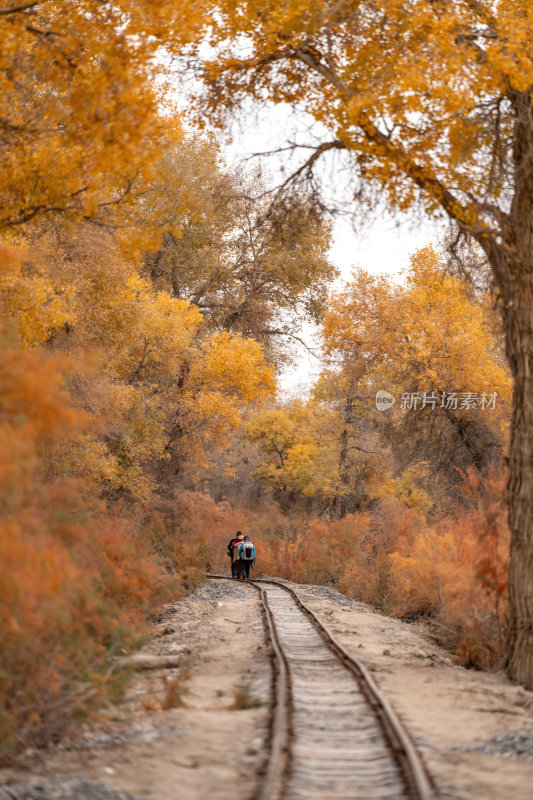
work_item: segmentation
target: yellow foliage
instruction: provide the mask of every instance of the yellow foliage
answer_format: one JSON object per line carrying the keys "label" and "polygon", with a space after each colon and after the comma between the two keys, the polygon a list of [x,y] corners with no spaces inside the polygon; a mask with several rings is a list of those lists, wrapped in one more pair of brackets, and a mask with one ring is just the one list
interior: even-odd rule
{"label": "yellow foliage", "polygon": [[399,476],[395,478],[389,477],[378,487],[377,496],[389,496],[421,515],[426,515],[431,509],[433,505],[433,501],[425,489],[421,485],[417,485],[417,481],[423,480],[428,470],[426,464],[424,469],[423,465],[415,464],[408,468]]}
{"label": "yellow foliage", "polygon": [[[157,484],[157,464],[175,458],[186,459],[191,476],[208,465],[208,450],[218,451],[240,423],[245,409],[261,404],[275,389],[274,375],[258,343],[239,334],[211,333],[200,329],[202,314],[194,304],[172,297],[169,292],[154,289],[149,279],[140,276],[134,260],[127,260],[113,236],[86,222],[67,229],[54,225],[41,226],[39,240],[28,256],[28,272],[38,273],[51,285],[68,285],[77,313],[61,331],[56,331],[54,346],[71,354],[74,358],[66,374],[75,401],[92,415],[92,426],[68,441],[49,445],[48,460],[51,475],[82,475],[93,486],[101,486],[109,497],[126,491],[131,499],[146,501]],[[35,290],[35,321],[45,316]]]}
{"label": "yellow foliage", "polygon": [[[181,385],[168,393],[173,403],[173,415],[177,421],[176,445],[181,451],[192,474],[208,466],[210,455],[225,447],[231,434],[241,425],[244,413],[251,408],[259,407],[273,394],[276,384],[272,367],[266,363],[261,345],[252,339],[245,339],[239,334],[220,332],[208,336],[191,355]],[[171,433],[170,442],[174,441]]]}
{"label": "yellow foliage", "polygon": [[13,320],[21,340],[28,346],[45,342],[55,330],[74,320],[75,316],[74,294],[71,286],[52,282],[47,274],[38,270],[24,269],[24,258],[26,254],[24,249],[0,245],[0,309],[5,317]]}
{"label": "yellow foliage", "polygon": [[213,334],[204,346],[205,357],[198,365],[199,379],[212,387],[217,387],[221,393],[238,395],[242,403],[248,404],[266,399],[275,390],[276,385],[272,368],[264,362],[264,355],[261,345],[253,339],[245,339],[239,334],[221,332]]}
{"label": "yellow foliage", "polygon": [[90,0],[67,4],[47,1],[13,6],[2,11],[2,50],[0,56],[0,116],[2,167],[0,182],[0,228],[11,229],[40,216],[60,213],[82,219],[112,213],[117,217],[136,195],[132,188],[140,176],[150,177],[161,152],[156,143],[180,140],[181,131],[177,115],[162,115],[159,108],[164,70],[162,59],[157,57],[163,46],[169,54],[186,36],[187,28],[196,24],[203,4],[187,9],[181,0],[102,3]]}
{"label": "yellow foliage", "polygon": [[466,283],[444,274],[438,255],[432,247],[425,247],[413,256],[403,284],[395,284],[384,276],[376,277],[358,269],[345,290],[334,297],[324,325],[325,348],[329,354],[340,353],[346,365],[363,364],[365,375],[372,378],[373,384],[390,391],[450,392],[498,393],[497,413],[485,415],[497,426],[504,420],[510,403],[511,381],[509,373],[504,364],[499,331],[494,329],[494,320],[484,302],[473,298]]}
{"label": "yellow foliage", "polygon": [[266,481],[271,487],[289,492],[298,492],[307,497],[320,496],[326,498],[340,497],[348,491],[339,473],[340,443],[342,427],[342,421],[337,413],[313,401],[302,403],[297,401],[285,408],[263,411],[253,416],[246,427],[246,435],[250,441],[258,442],[267,457],[256,470],[256,475]]}

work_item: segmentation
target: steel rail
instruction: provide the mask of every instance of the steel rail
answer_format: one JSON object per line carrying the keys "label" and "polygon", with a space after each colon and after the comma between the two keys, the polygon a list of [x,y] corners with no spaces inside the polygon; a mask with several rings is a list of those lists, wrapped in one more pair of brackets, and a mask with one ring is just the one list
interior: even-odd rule
{"label": "steel rail", "polygon": [[290,756],[289,736],[291,732],[292,698],[290,684],[290,669],[285,655],[281,646],[275,622],[270,608],[265,590],[261,587],[249,582],[260,594],[265,630],[272,655],[273,681],[272,694],[275,700],[271,717],[269,734],[270,746],[268,750],[269,754],[264,777],[257,796],[256,800],[276,800],[282,797],[283,782],[289,768]]}
{"label": "steel rail", "polygon": [[[283,760],[282,770],[287,771],[289,760],[290,713],[278,712],[278,702],[290,703],[290,669],[280,644],[273,617],[264,591],[259,584],[263,583],[270,584],[282,589],[291,595],[298,606],[311,622],[329,648],[353,675],[369,704],[375,712],[404,780],[408,797],[412,800],[437,800],[437,791],[409,733],[363,664],[343,647],[319,618],[302,600],[295,590],[280,581],[258,578],[247,582],[260,592],[261,599],[274,656],[274,663],[282,676],[281,683],[285,682],[286,689],[282,691],[276,679],[275,688],[276,706],[271,726],[271,751],[265,779],[257,800],[274,800],[279,796],[281,776],[280,765]],[[226,576],[217,574],[206,574],[210,578],[232,580]],[[286,751],[285,759],[280,758],[280,753]],[[280,743],[275,742],[281,736]]]}

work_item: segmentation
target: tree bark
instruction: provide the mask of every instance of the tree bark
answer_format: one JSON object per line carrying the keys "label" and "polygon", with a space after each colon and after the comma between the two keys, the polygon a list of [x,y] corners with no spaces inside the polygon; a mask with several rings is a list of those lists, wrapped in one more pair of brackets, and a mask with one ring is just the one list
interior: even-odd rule
{"label": "tree bark", "polygon": [[[507,349],[514,381],[514,385],[508,482],[509,522],[511,534],[509,582],[510,620],[508,646],[508,674],[511,679],[533,690],[533,263],[514,277],[511,294],[511,304],[506,315],[506,329]],[[533,262],[533,251],[529,250],[529,261]]]}
{"label": "tree bark", "polygon": [[[348,442],[351,431],[351,426],[353,422],[353,400],[355,383],[353,379],[350,382],[344,410],[344,427],[341,436],[341,445],[339,459],[339,476],[341,484],[345,491],[349,483],[349,477],[347,464],[348,448]],[[346,514],[346,495],[336,497],[336,508],[338,517],[342,519]]]}
{"label": "tree bark", "polygon": [[514,381],[508,484],[509,522],[511,534],[509,583],[510,621],[508,640],[507,670],[510,678],[533,691],[533,147],[533,119],[531,98],[528,93],[517,93],[512,99],[516,117],[513,152],[514,170],[514,194],[509,216],[509,224],[504,237],[503,252],[507,265],[507,280],[500,287],[502,291],[507,354]]}

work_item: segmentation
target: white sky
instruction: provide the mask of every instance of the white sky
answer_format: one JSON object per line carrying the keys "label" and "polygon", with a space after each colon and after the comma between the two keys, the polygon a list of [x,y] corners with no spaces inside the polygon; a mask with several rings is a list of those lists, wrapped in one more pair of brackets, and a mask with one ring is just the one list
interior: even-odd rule
{"label": "white sky", "polygon": [[[378,218],[361,232],[355,231],[348,217],[341,216],[334,219],[333,244],[330,253],[332,262],[340,269],[343,281],[349,279],[352,267],[359,266],[373,273],[397,274],[409,265],[409,256],[420,248],[441,238],[445,230],[444,223],[407,217],[394,219],[382,213]],[[230,164],[243,164],[245,159],[257,153],[272,151],[292,141],[301,142],[317,142],[330,140],[333,136],[302,113],[286,106],[270,104],[259,110],[252,110],[234,124],[226,139],[218,133],[225,157]],[[295,394],[304,393],[319,371],[319,361],[300,347],[300,356],[294,367],[285,371],[280,380],[280,388],[283,394]],[[279,183],[283,174],[285,154],[270,156],[263,161],[273,179],[273,184]],[[306,328],[303,338],[312,343],[312,329]],[[335,182],[337,177],[331,171],[327,177],[327,181]],[[304,158],[304,153],[299,153],[298,162],[291,162],[293,166]]]}
{"label": "white sky", "polygon": [[[341,271],[341,276],[345,281],[349,278],[353,266],[359,266],[374,274],[383,273],[396,275],[408,266],[411,254],[427,244],[434,243],[441,237],[444,231],[443,224],[429,221],[413,229],[412,220],[406,218],[403,225],[398,226],[398,221],[381,217],[360,236],[354,231],[348,220],[342,218],[334,222],[334,241],[330,252],[332,261]],[[300,347],[297,363],[283,372],[279,381],[281,394],[292,395],[305,394],[307,389],[318,375],[320,368],[320,361]],[[311,344],[313,343],[311,327],[306,327],[303,338]]]}

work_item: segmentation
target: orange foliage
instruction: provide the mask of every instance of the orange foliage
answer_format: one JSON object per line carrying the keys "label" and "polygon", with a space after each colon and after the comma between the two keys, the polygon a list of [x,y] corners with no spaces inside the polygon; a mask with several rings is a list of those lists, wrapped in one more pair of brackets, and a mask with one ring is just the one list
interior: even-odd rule
{"label": "orange foliage", "polygon": [[396,552],[391,556],[394,609],[399,615],[431,615],[441,641],[456,652],[463,664],[486,667],[498,662],[503,654],[507,608],[507,590],[509,535],[504,499],[504,479],[492,477],[481,488],[471,474],[466,488],[472,504],[457,515],[419,533],[402,552]]}
{"label": "orange foliage", "polygon": [[[404,618],[427,620],[432,632],[441,643],[457,654],[464,665],[485,668],[498,663],[503,654],[507,608],[508,533],[502,476],[493,477],[480,487],[472,474],[464,485],[468,504],[456,515],[430,527],[416,511],[390,498],[383,498],[375,512],[347,516],[340,520],[323,522],[308,519],[301,515],[285,516],[274,502],[251,511],[226,502],[217,504],[209,497],[199,494],[183,494],[178,507],[181,523],[176,541],[200,554],[209,570],[226,573],[230,570],[225,545],[238,528],[249,534],[255,545],[258,559],[255,575],[268,574],[303,583],[331,585],[385,612]],[[191,557],[182,552],[182,563]]]}
{"label": "orange foliage", "polygon": [[240,528],[245,529],[247,522],[247,512],[226,502],[216,504],[209,496],[195,492],[184,492],[171,509],[165,509],[165,516],[160,535],[162,551],[171,561],[173,566],[185,585],[190,585],[200,580],[205,571],[224,572],[229,570],[229,559],[226,555],[226,547],[232,535]]}
{"label": "orange foliage", "polygon": [[135,521],[117,509],[110,511],[92,495],[82,481],[67,479],[47,483],[39,456],[41,446],[49,436],[60,437],[83,423],[83,416],[71,407],[68,395],[62,390],[58,361],[38,351],[20,351],[4,342],[0,365],[0,560],[3,566],[0,578],[0,627],[2,631],[0,678],[0,759],[6,759],[14,750],[55,738],[64,728],[74,711],[113,688],[108,659],[127,643],[134,643],[146,607],[163,598],[171,586],[152,550],[152,522]]}
{"label": "orange foliage", "polygon": [[64,480],[47,488],[35,486],[32,492],[24,493],[24,507],[17,508],[17,514],[0,525],[0,557],[3,567],[0,583],[0,623],[3,633],[0,679],[0,734],[4,757],[14,748],[47,742],[63,731],[72,713],[89,700],[104,696],[115,686],[110,678],[109,657],[117,654],[125,644],[132,645],[142,627],[143,609],[164,597],[170,586],[168,579],[162,579],[161,570],[151,551],[149,533],[131,519],[108,513],[104,506],[97,507],[83,493],[81,482]]}

